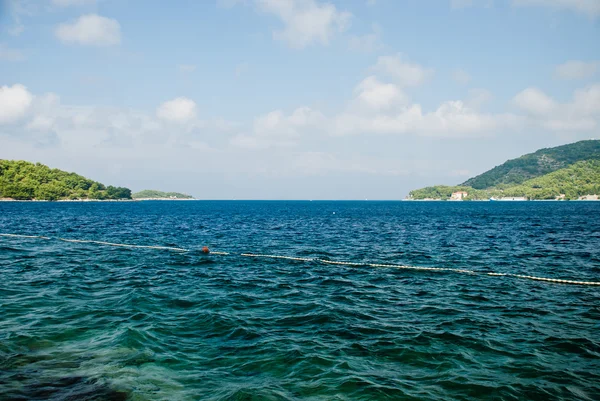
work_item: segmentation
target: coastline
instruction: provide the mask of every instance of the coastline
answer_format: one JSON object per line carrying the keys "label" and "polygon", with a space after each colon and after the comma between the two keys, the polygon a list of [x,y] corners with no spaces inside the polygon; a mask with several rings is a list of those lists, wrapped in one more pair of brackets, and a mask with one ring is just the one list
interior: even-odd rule
{"label": "coastline", "polygon": [[192,201],[197,200],[199,199],[191,198],[177,198],[173,199],[169,198],[137,198],[132,200],[137,201]]}
{"label": "coastline", "polygon": [[68,199],[54,200],[47,200],[27,199],[23,200],[7,198],[0,198],[0,202],[126,202],[149,201],[191,201],[198,200],[194,198],[190,199],[178,199],[156,198],[151,198],[129,199],[78,199],[72,200]]}
{"label": "coastline", "polygon": [[543,199],[521,200],[508,200],[496,199],[492,201],[488,199],[457,200],[441,199],[403,199],[400,201],[411,202],[596,202],[600,201],[600,199],[575,199],[571,200],[559,199]]}

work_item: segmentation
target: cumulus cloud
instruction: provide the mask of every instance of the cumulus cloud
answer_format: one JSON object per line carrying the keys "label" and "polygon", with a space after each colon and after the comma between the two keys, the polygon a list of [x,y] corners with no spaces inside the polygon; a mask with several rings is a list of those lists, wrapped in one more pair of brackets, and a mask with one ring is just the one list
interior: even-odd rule
{"label": "cumulus cloud", "polygon": [[323,114],[308,107],[299,107],[287,116],[282,110],[276,110],[258,117],[254,121],[251,134],[239,134],[232,138],[230,142],[233,146],[252,149],[260,149],[272,147],[292,147],[296,145],[303,131],[323,125],[326,120]]}
{"label": "cumulus cloud", "polygon": [[408,98],[398,86],[394,84],[381,82],[374,76],[369,76],[359,83],[355,89],[356,98],[361,104],[366,106],[371,109],[377,110],[388,109],[396,105],[402,105],[408,103]]}
{"label": "cumulus cloud", "polygon": [[88,14],[80,17],[73,22],[60,24],[55,30],[55,34],[63,43],[74,43],[82,45],[103,46],[107,46],[118,45],[121,41],[121,35],[120,24],[114,19],[104,17],[94,14]]}
{"label": "cumulus cloud", "polygon": [[600,84],[595,84],[588,87],[576,90],[571,101],[566,103],[560,103],[540,90],[535,88],[528,88],[516,95],[513,100],[514,104],[519,108],[528,114],[530,123],[539,125],[546,129],[554,131],[584,131],[596,129],[600,118]]}
{"label": "cumulus cloud", "polygon": [[278,110],[255,119],[252,132],[238,135],[231,140],[231,144],[239,147],[260,149],[275,146],[292,146],[298,143],[300,138],[309,134],[343,136],[343,135],[374,134],[405,135],[462,138],[488,136],[502,129],[519,128],[523,121],[522,117],[508,113],[500,114],[482,113],[477,109],[492,97],[490,92],[482,89],[471,91],[467,101],[455,100],[444,102],[432,111],[426,111],[420,104],[412,103],[405,91],[406,87],[415,86],[424,82],[433,72],[417,64],[404,62],[399,56],[379,57],[375,66],[370,69],[389,77],[393,82],[386,82],[377,75],[369,75],[356,85],[353,97],[348,103],[346,108],[338,113],[328,117],[317,111],[306,107],[297,109],[290,116]]}
{"label": "cumulus cloud", "polygon": [[404,61],[401,54],[390,56],[380,56],[373,68],[374,71],[388,76],[392,78],[400,85],[404,87],[409,86],[417,86],[426,82],[433,74],[433,70],[428,68],[422,67],[421,65]]}
{"label": "cumulus cloud", "polygon": [[440,105],[434,112],[424,112],[420,104],[413,104],[394,114],[380,114],[373,117],[368,117],[351,114],[343,114],[337,117],[334,122],[334,132],[339,135],[367,133],[386,134],[411,134],[423,136],[452,137],[476,137],[490,135],[492,131],[504,126],[508,126],[516,124],[518,117],[510,115],[502,115],[482,114],[468,107],[461,101],[448,101]]}
{"label": "cumulus cloud", "polygon": [[316,43],[327,45],[337,33],[345,31],[350,25],[352,14],[346,11],[339,11],[332,3],[322,3],[316,0],[256,0],[256,4],[261,11],[275,16],[280,19],[284,26],[283,29],[274,31],[272,36],[277,40],[281,40],[293,48],[303,48],[311,44]]}
{"label": "cumulus cloud", "polygon": [[17,84],[10,86],[4,86],[0,87],[0,124],[5,124],[14,122],[25,116],[31,106],[33,99],[33,95],[29,92],[25,86]]}
{"label": "cumulus cloud", "polygon": [[527,88],[515,96],[513,100],[517,107],[526,112],[533,115],[548,115],[552,113],[556,110],[557,106],[556,102],[550,97],[540,90],[536,88]]}
{"label": "cumulus cloud", "polygon": [[196,115],[196,103],[191,99],[183,97],[180,97],[163,103],[157,108],[156,113],[157,117],[166,121],[181,123],[192,120]]}
{"label": "cumulus cloud", "polygon": [[575,60],[572,60],[557,66],[555,70],[555,75],[562,79],[568,80],[583,79],[588,78],[594,75],[597,71],[600,65],[600,61],[595,61],[587,62]]}
{"label": "cumulus cloud", "polygon": [[587,116],[588,115],[600,115],[600,84],[595,84],[585,88],[576,90],[573,97],[573,101],[572,106],[577,112]]}
{"label": "cumulus cloud", "polygon": [[34,95],[21,85],[0,88],[0,126],[6,124],[6,128],[0,131],[0,143],[27,144],[33,147],[40,146],[60,146],[65,151],[85,152],[94,153],[98,148],[115,149],[136,149],[135,153],[144,154],[150,149],[171,148],[191,148],[208,151],[212,148],[205,142],[214,134],[217,138],[221,133],[237,132],[238,124],[221,119],[209,120],[199,120],[195,114],[195,104],[184,98],[178,98],[160,105],[156,113],[126,108],[73,105],[63,104],[58,96],[52,93]]}
{"label": "cumulus cloud", "polygon": [[595,18],[600,16],[600,1],[596,0],[513,0],[512,4],[516,6],[534,6],[547,7],[555,9],[561,9],[573,11],[587,15],[591,17]]}

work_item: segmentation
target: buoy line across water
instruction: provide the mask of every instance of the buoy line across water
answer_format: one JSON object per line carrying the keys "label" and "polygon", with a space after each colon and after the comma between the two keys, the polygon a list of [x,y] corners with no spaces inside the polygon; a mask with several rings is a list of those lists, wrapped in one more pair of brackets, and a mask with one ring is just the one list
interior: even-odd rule
{"label": "buoy line across water", "polygon": [[[254,258],[280,259],[287,260],[305,262],[316,262],[318,263],[356,267],[392,268],[427,271],[450,272],[475,275],[484,275],[492,277],[508,277],[553,283],[562,284],[596,286],[600,286],[600,282],[558,279],[509,273],[485,272],[466,269],[429,267],[421,266],[413,266],[393,264],[380,264],[364,262],[354,262],[338,261],[316,258],[306,258],[278,255],[251,253],[235,253],[211,251],[205,246],[199,252],[212,255],[227,256],[236,256]],[[72,243],[77,243],[94,244],[114,247],[165,250],[177,252],[191,252],[196,250],[176,247],[126,244],[92,240],[69,239],[67,238],[31,235],[0,233],[0,237],[8,237],[34,239],[49,240],[55,240]]]}

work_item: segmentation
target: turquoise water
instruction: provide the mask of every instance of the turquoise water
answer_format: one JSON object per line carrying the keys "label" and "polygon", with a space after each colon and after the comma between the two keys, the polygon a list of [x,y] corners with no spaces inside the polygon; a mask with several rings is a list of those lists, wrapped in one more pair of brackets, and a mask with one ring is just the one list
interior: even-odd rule
{"label": "turquoise water", "polygon": [[[600,282],[600,202],[558,203],[282,202],[196,202],[64,203],[0,203],[0,232],[190,248],[187,253],[145,249],[131,249],[48,240],[0,237],[0,400],[501,400],[600,400],[600,287],[560,285],[512,278],[383,268],[338,266],[319,263],[239,257],[239,253],[252,252],[349,261],[460,268]],[[215,251],[233,252],[230,256],[205,255],[197,251],[205,244]]]}

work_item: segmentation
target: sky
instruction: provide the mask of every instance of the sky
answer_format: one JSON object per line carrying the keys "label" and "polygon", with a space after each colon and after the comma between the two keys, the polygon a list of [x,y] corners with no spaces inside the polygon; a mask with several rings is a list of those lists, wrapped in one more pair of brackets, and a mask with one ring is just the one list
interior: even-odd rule
{"label": "sky", "polygon": [[77,173],[109,185],[190,193],[200,199],[403,199],[411,189],[437,184],[456,185],[509,159],[543,148],[600,137],[600,0],[170,0],[0,0],[0,159],[24,159]]}

